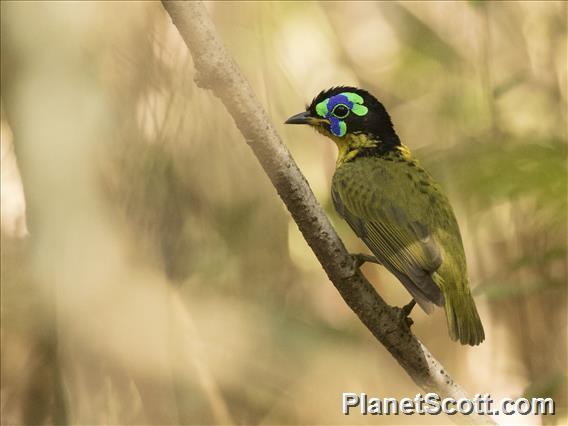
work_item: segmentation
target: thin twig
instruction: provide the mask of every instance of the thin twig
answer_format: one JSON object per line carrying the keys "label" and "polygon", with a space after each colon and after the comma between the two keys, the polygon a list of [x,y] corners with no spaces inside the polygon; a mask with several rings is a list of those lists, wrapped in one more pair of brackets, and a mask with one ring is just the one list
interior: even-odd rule
{"label": "thin twig", "polygon": [[[398,311],[386,304],[357,268],[317,201],[308,184],[259,103],[250,85],[224,47],[202,2],[191,2],[163,1],[164,6],[192,54],[196,71],[195,81],[200,88],[209,89],[222,101],[268,176],[330,279],[348,305],[372,333],[385,347],[417,385],[427,392],[435,392],[442,397],[467,398],[468,394],[450,377],[446,370],[430,353],[427,349],[398,318]],[[460,423],[481,424],[496,424],[488,417],[474,414],[459,418]]]}

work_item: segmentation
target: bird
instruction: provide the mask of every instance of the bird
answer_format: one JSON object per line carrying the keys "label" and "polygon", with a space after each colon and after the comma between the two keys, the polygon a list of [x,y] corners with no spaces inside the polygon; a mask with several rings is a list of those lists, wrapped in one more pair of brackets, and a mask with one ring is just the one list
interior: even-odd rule
{"label": "bird", "polygon": [[349,86],[337,86],[320,92],[304,110],[286,120],[284,124],[301,124],[308,125],[334,142],[338,149],[335,171],[331,183],[331,196],[335,209],[374,255],[354,255],[354,262],[357,268],[368,260],[382,265],[400,281],[412,297],[412,301],[400,309],[401,319],[405,319],[408,326],[413,325],[409,316],[416,303],[429,315],[438,307],[444,307],[449,337],[465,345],[478,346],[485,338],[484,329],[470,290],[465,253],[458,223],[449,200],[440,186],[420,164],[397,134],[390,116],[382,103],[365,89]]}

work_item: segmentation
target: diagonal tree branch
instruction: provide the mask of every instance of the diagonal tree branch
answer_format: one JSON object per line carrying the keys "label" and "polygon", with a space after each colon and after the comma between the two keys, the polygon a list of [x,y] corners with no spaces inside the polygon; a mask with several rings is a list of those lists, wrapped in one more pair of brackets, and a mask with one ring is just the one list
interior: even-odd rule
{"label": "diagonal tree branch", "polygon": [[[427,392],[437,392],[441,397],[468,398],[466,391],[450,377],[446,370],[414,335],[399,322],[397,310],[387,305],[359,270],[355,268],[351,257],[317,201],[308,184],[259,103],[250,85],[226,50],[203,4],[199,2],[162,1],[164,6],[191,53],[197,73],[195,80],[198,86],[212,91],[222,101],[268,176],[330,279],[345,301],[370,331],[392,355],[417,385]],[[474,414],[460,419],[460,423],[483,424],[495,424],[489,417]]]}

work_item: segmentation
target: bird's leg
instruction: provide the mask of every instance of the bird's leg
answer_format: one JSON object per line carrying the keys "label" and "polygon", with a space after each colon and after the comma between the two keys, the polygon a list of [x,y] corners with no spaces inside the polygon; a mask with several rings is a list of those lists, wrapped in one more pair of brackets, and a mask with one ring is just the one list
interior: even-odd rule
{"label": "bird's leg", "polygon": [[410,302],[401,308],[401,315],[404,315],[404,317],[408,317],[416,304],[416,302],[413,298]]}
{"label": "bird's leg", "polygon": [[351,254],[354,263],[354,267],[357,269],[361,267],[364,263],[368,262],[375,263],[380,265],[381,264],[376,257],[369,255],[361,253],[356,253],[358,254]]}
{"label": "bird's leg", "polygon": [[412,310],[416,304],[416,302],[413,298],[410,302],[401,308],[400,307],[399,317],[400,321],[405,324],[410,328],[413,325],[413,321],[409,316]]}

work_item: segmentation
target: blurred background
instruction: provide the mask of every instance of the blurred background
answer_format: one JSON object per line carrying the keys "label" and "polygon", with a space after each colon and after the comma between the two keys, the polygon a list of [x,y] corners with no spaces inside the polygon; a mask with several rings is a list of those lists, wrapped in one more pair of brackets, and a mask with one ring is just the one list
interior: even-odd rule
{"label": "blurred background", "polygon": [[[194,84],[192,58],[159,2],[9,2],[1,2],[1,141],[2,145],[1,358],[1,424],[449,424],[448,417],[370,417],[341,415],[341,392],[362,392],[379,397],[412,397],[420,390],[355,317],[332,286],[220,101]],[[397,133],[448,192],[461,226],[476,301],[488,335],[481,347],[464,347],[449,340],[442,310],[429,317],[419,310],[413,311],[415,333],[469,393],[490,393],[494,398],[543,396],[555,398],[557,415],[498,417],[502,424],[566,424],[567,378],[567,2],[476,2],[387,2],[216,2],[206,4],[223,40],[250,83],[351,252],[366,250],[332,209],[329,191],[337,150],[330,141],[307,129],[281,124],[323,89],[337,84],[354,84],[375,93],[391,113]],[[410,299],[401,285],[379,266],[364,265],[364,272],[388,303],[401,306]]]}

